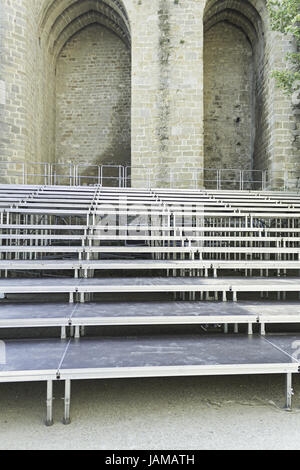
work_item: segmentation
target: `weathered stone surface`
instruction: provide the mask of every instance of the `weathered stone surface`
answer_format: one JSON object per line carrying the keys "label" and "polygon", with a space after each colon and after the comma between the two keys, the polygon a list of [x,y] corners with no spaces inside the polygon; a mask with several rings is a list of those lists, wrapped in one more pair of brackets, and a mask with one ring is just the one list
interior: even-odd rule
{"label": "weathered stone surface", "polygon": [[131,130],[131,70],[130,51],[126,45],[113,33],[99,25],[92,25],[82,30],[69,40],[62,50],[58,58],[56,76],[56,160],[61,163],[66,162],[78,163],[86,165],[98,165],[103,163],[130,164],[131,155]]}
{"label": "weathered stone surface", "polygon": [[208,30],[205,35],[204,51],[204,89],[205,125],[204,132],[205,144],[204,151],[206,168],[219,168],[230,169],[234,168],[249,169],[253,168],[253,108],[254,104],[253,75],[253,50],[244,33],[232,25],[223,22],[217,24]]}
{"label": "weathered stone surface", "polygon": [[[195,176],[191,168],[214,166],[294,171],[299,163],[299,106],[277,89],[270,75],[271,69],[286,67],[285,53],[295,47],[289,38],[270,31],[265,0],[104,0],[0,0],[0,157],[2,162],[64,162],[73,161],[88,164],[106,161],[118,163],[131,159],[135,183],[144,185],[147,172],[137,167],[144,166],[149,169],[155,185],[168,185],[171,173],[179,186],[193,185],[188,178],[180,178],[182,173]],[[0,169],[2,180],[15,181],[14,171],[1,164]],[[32,166],[32,172],[42,172],[41,168]],[[197,177],[201,184],[202,172]]]}

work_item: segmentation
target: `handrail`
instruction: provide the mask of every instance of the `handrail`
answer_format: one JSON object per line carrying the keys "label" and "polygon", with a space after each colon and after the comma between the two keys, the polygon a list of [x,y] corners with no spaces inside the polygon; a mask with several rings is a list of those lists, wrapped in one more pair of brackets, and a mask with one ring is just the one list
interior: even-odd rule
{"label": "handrail", "polygon": [[53,185],[82,186],[109,186],[123,188],[136,186],[146,189],[157,187],[158,182],[165,179],[165,186],[172,188],[208,189],[219,190],[227,189],[238,190],[284,190],[300,190],[300,168],[292,171],[286,170],[265,170],[229,168],[177,167],[171,167],[164,178],[159,178],[154,169],[143,165],[138,166],[122,164],[105,164],[99,165],[95,164],[75,163],[70,162],[66,163],[57,162],[53,163],[42,162],[0,161],[0,183],[38,184]]}

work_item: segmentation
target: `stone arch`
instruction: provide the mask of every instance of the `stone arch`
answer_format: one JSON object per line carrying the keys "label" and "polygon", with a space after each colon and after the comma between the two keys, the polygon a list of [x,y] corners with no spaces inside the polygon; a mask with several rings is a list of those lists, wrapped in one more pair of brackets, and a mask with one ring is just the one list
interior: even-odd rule
{"label": "stone arch", "polygon": [[[38,30],[40,47],[43,52],[43,65],[45,69],[45,93],[52,96],[53,105],[48,107],[47,121],[53,124],[44,128],[43,133],[48,133],[51,126],[54,142],[51,160],[57,163],[74,163],[96,165],[103,163],[129,164],[131,159],[131,30],[126,8],[122,0],[49,0],[43,3],[38,20]],[[108,73],[115,74],[111,81],[111,96],[107,90]],[[81,51],[83,47],[90,58],[89,64]],[[111,57],[118,56],[113,69]],[[89,48],[83,44],[82,40],[89,41]],[[88,137],[80,141],[79,136],[84,134]],[[101,82],[106,91],[101,90]],[[102,118],[106,112],[107,120]],[[80,149],[76,153],[74,149]],[[107,105],[110,100],[111,106]]]}
{"label": "stone arch", "polygon": [[261,27],[264,33],[268,27],[269,21],[269,17],[267,9],[265,0],[207,0],[205,4],[204,15],[204,19],[208,17],[209,11],[213,11],[214,8],[219,11],[229,9],[236,10],[242,13],[248,17],[253,23],[258,22],[257,26]]}
{"label": "stone arch", "polygon": [[[38,15],[38,20],[39,30],[41,34],[50,32],[52,26],[61,15],[64,15],[66,22],[68,22],[68,15],[71,10],[78,7],[79,13],[84,7],[84,3],[80,0],[45,0]],[[130,30],[130,24],[127,10],[122,0],[89,0],[90,8],[93,8],[97,11],[101,12],[105,8],[110,11],[111,15],[120,20],[123,21],[129,32]]]}
{"label": "stone arch", "polygon": [[79,31],[90,24],[97,23],[111,30],[116,34],[130,47],[131,38],[129,21],[125,10],[121,3],[117,0],[67,0],[59,2],[54,2],[48,7],[40,24],[41,37],[44,39],[45,45],[52,54],[56,48],[56,54],[70,38]]}
{"label": "stone arch", "polygon": [[63,25],[61,29],[57,28],[57,34],[51,37],[51,40],[49,40],[49,50],[53,55],[54,60],[56,59],[64,45],[76,34],[82,29],[90,25],[98,24],[114,32],[129,48],[130,46],[130,42],[129,37],[125,35],[123,30],[114,22],[110,18],[105,16],[94,10],[89,10],[71,21],[67,25]]}
{"label": "stone arch", "polygon": [[[223,168],[256,169],[262,169],[266,164],[265,152],[267,133],[262,124],[264,118],[267,111],[265,89],[265,81],[268,74],[266,52],[266,42],[268,27],[268,17],[265,2],[261,0],[208,0],[205,5],[204,16],[204,35],[205,115],[204,123],[205,131],[205,166],[211,167],[216,166]],[[213,40],[215,45],[212,53],[215,60],[215,64],[210,64],[208,60]],[[233,60],[232,67],[228,63],[224,65],[225,60]],[[220,57],[218,59],[216,51],[218,49]],[[211,79],[213,72],[216,78]],[[228,37],[232,37],[230,45]],[[221,89],[221,79],[223,84],[223,89]],[[225,103],[227,93],[227,104]],[[222,45],[222,35],[224,40]]]}

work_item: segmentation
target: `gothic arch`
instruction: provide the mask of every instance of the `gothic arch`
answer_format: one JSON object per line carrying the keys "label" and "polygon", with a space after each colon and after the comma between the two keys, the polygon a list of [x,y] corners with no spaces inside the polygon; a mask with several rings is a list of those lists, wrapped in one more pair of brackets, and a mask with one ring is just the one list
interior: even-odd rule
{"label": "gothic arch", "polygon": [[[268,32],[268,16],[264,0],[207,0],[204,11],[204,39],[208,38],[212,41],[213,31],[221,33],[221,24],[229,32],[236,28],[243,34],[238,37],[236,32],[237,41],[245,42],[244,51],[241,55],[241,66],[245,67],[241,71],[240,84],[241,88],[240,93],[245,99],[243,104],[245,117],[244,121],[245,129],[250,128],[254,129],[250,136],[245,134],[249,144],[242,146],[241,141],[242,133],[240,124],[235,126],[234,119],[238,123],[243,122],[243,118],[234,116],[234,108],[228,109],[226,118],[221,125],[222,117],[221,112],[217,117],[208,111],[211,96],[207,89],[210,85],[205,71],[205,89],[206,94],[205,105],[205,153],[206,165],[211,167],[209,160],[212,159],[214,163],[218,162],[219,166],[226,166],[222,158],[227,158],[222,151],[213,147],[213,134],[218,125],[227,127],[227,133],[230,121],[232,134],[236,132],[236,138],[231,140],[236,146],[236,155],[241,150],[248,154],[246,159],[237,158],[235,166],[232,154],[227,160],[227,165],[238,167],[245,165],[246,169],[261,169],[265,162],[264,150],[266,146],[267,133],[262,124],[267,111],[265,87],[265,83],[268,72],[266,53],[266,48]],[[243,62],[244,57],[251,55],[252,50],[252,63],[248,62],[248,76],[252,75],[246,83],[246,91],[242,89],[242,73],[245,78],[246,58]],[[230,71],[224,70],[223,78],[229,82],[233,82],[235,78],[232,74],[238,70],[236,62]],[[219,135],[214,142],[215,146],[222,144],[222,139]],[[231,87],[232,94],[238,96],[239,90],[235,90]],[[213,152],[219,152],[222,157],[213,157]],[[210,67],[204,62],[204,71]],[[252,48],[247,50],[246,40]],[[209,47],[208,41],[204,40],[205,47]],[[222,102],[222,93],[219,93],[220,102]],[[220,54],[222,54],[222,46],[220,46]],[[226,53],[232,47],[227,47]],[[233,49],[237,44],[232,43]]]}
{"label": "gothic arch", "polygon": [[[73,10],[73,12],[76,7],[79,15],[85,7],[80,0],[46,0],[42,5],[38,21],[40,32],[46,31],[50,32],[51,28],[54,23],[61,15],[65,15],[66,22],[68,22],[67,15]],[[121,0],[91,0],[87,3],[91,4],[89,8],[101,11],[106,8],[110,15],[119,21],[125,22],[124,23],[129,32],[130,30],[129,17],[123,1]]]}
{"label": "gothic arch", "polygon": [[130,26],[128,16],[122,1],[116,0],[59,0],[52,0],[52,3],[45,8],[40,18],[39,26],[40,36],[45,46],[52,56],[54,61],[61,50],[68,40],[82,29],[93,24],[98,24],[108,29],[116,34],[129,48],[131,41]]}
{"label": "gothic arch", "polygon": [[[130,161],[130,137],[131,89],[130,79],[131,71],[131,32],[129,18],[123,0],[45,0],[42,5],[38,18],[38,31],[40,48],[43,56],[42,65],[44,69],[44,93],[47,97],[47,102],[52,100],[53,104],[44,109],[45,121],[49,123],[42,131],[42,140],[54,141],[54,145],[51,144],[51,161],[60,162],[63,154],[66,162],[76,163],[74,152],[64,153],[67,142],[71,148],[71,135],[78,135],[83,125],[79,117],[73,119],[74,133],[64,115],[80,116],[86,114],[86,120],[90,116],[91,122],[86,130],[87,139],[95,139],[95,135],[90,136],[90,129],[98,122],[98,140],[96,144],[97,149],[94,156],[86,150],[86,142],[81,143],[76,142],[80,147],[77,163],[87,163],[94,164]],[[102,112],[110,115],[111,122],[106,129],[102,129],[98,114],[88,107],[90,96],[80,102],[82,113],[76,113],[77,98],[69,91],[74,88],[69,75],[71,64],[66,58],[62,58],[62,54],[67,48],[70,54],[70,43],[74,44],[72,54],[76,54],[72,60],[77,60],[77,69],[81,67],[88,67],[83,58],[78,56],[75,49],[83,47],[80,37],[93,42],[96,56],[92,75],[97,77],[93,94],[94,106],[96,111],[103,104]],[[100,61],[107,73],[118,73],[119,84],[115,83],[116,90],[112,89],[113,99],[109,98],[109,92],[99,92],[101,79]],[[111,47],[118,53],[120,65],[116,64],[114,72],[108,62],[110,58],[105,59],[99,48],[106,48],[109,42],[115,45]],[[89,74],[85,72],[83,94],[92,86]],[[112,136],[112,127],[123,136],[118,145],[116,136]],[[118,70],[122,67],[122,62],[127,71],[122,77]],[[63,109],[60,101],[61,97],[65,98],[69,94]],[[89,38],[88,31],[93,31],[95,39]],[[126,107],[126,117],[119,107]],[[64,141],[66,145],[57,146],[59,140]],[[108,137],[102,141],[100,136],[106,133]],[[66,104],[70,103],[70,113],[66,109]],[[51,128],[52,139],[48,137],[50,131],[47,127]],[[111,109],[106,105],[111,100]],[[86,162],[83,155],[85,151],[87,155]],[[66,132],[62,133],[60,128],[65,128]],[[62,85],[65,79],[68,86]],[[100,35],[103,41],[100,47]],[[109,79],[107,76],[105,88]],[[65,64],[66,71],[62,70]],[[75,138],[73,143],[75,147]]]}

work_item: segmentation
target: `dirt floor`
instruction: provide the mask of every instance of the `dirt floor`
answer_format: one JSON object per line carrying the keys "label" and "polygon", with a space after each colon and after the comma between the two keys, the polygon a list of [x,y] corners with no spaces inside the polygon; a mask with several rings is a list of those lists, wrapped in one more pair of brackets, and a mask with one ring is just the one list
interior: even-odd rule
{"label": "dirt floor", "polygon": [[63,406],[63,383],[56,383],[54,390],[55,399],[54,406],[55,425],[49,429],[44,425],[45,413],[46,387],[44,383],[10,384],[0,384],[0,449],[97,449],[108,450],[140,449],[153,450],[238,449],[300,449],[300,376],[294,376],[293,382],[295,394],[293,398],[293,412],[284,411],[285,385],[284,376],[247,376],[125,380],[72,382],[71,423],[68,427],[62,424]]}

